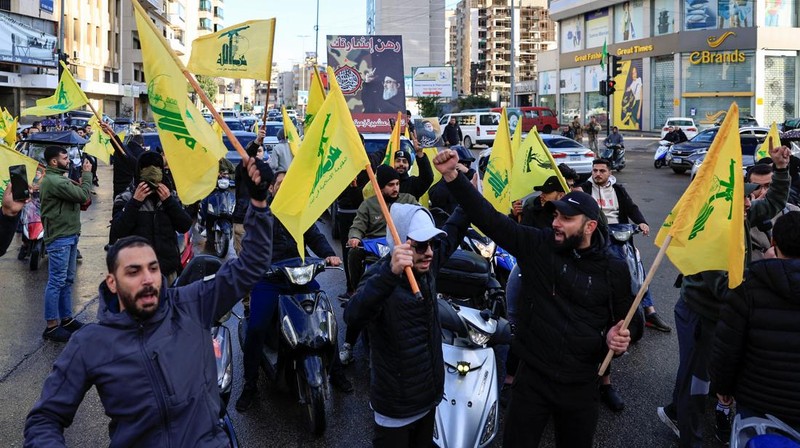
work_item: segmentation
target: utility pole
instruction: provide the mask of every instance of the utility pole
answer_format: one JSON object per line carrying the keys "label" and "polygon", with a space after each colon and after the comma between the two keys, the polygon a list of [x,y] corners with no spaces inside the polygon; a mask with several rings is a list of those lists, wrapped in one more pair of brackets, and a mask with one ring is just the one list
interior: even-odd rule
{"label": "utility pole", "polygon": [[315,44],[314,65],[319,65],[318,57],[318,51],[319,29],[319,0],[317,0],[316,5],[316,22],[314,27],[315,33]]}
{"label": "utility pole", "polygon": [[515,14],[514,0],[511,0],[511,50],[511,63],[510,86],[510,96],[509,107],[515,107],[515,67],[516,67],[514,38],[515,36],[515,22],[514,18]]}

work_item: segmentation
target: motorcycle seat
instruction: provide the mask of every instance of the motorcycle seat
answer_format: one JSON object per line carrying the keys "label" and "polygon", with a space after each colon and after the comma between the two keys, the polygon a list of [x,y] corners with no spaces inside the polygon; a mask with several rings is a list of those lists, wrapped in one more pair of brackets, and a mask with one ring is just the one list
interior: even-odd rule
{"label": "motorcycle seat", "polygon": [[488,274],[490,271],[489,261],[474,252],[462,250],[456,250],[446,262],[440,271],[446,271],[455,274],[459,273],[466,274]]}
{"label": "motorcycle seat", "polygon": [[200,280],[207,276],[215,274],[218,271],[222,264],[222,260],[212,255],[201,254],[195,256],[186,266],[175,281],[174,286],[178,287],[187,285],[195,281]]}

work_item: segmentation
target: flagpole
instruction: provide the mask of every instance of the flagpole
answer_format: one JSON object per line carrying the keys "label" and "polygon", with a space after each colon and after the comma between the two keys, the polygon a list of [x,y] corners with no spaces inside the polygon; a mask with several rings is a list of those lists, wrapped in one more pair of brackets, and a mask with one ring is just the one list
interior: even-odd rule
{"label": "flagpole", "polygon": [[[156,28],[154,22],[148,19],[144,20],[159,39],[165,49],[179,68],[196,93],[200,96],[201,100],[217,122],[235,149],[241,157],[243,162],[247,162],[249,157],[244,149],[235,137],[223,119],[216,110],[213,104],[180,59],[175,54],[171,47],[167,45],[161,31]],[[138,0],[132,0],[133,3],[146,18],[148,17]]]}
{"label": "flagpole", "polygon": [[[262,116],[262,120],[263,126],[266,126],[266,124],[269,106],[269,102],[271,87],[271,80],[267,80],[267,92],[264,110]],[[256,129],[256,134],[258,134],[258,129]]]}
{"label": "flagpole", "polygon": [[[124,155],[127,156],[127,154],[119,143],[116,139],[114,134],[105,130],[102,126],[100,126],[101,130],[109,136],[112,144],[115,148],[117,150]],[[87,104],[90,108],[99,122],[102,122],[102,118],[98,112],[91,103],[92,102],[87,102]]]}
{"label": "flagpole", "polygon": [[[371,164],[367,164],[366,169],[373,187],[383,215],[386,221],[387,226],[390,231],[396,247],[402,244],[398,233],[390,214],[373,169],[372,170]],[[411,267],[405,267],[405,272],[411,287],[411,289],[417,299],[423,299],[423,298]]]}
{"label": "flagpole", "polygon": [[[654,276],[657,269],[660,265],[672,240],[672,235],[668,234],[663,242],[655,259],[648,272],[646,277],[637,294],[623,322],[622,329],[627,329],[641,302]],[[603,376],[615,354],[610,348],[605,358],[598,371],[598,376]]]}
{"label": "flagpole", "polygon": [[[268,61],[267,73],[269,73],[269,76],[267,80],[267,91],[264,110],[262,116],[263,126],[266,126],[268,108],[271,91],[271,73],[273,61],[274,40],[275,32],[277,21],[275,21],[274,26],[271,27],[270,46],[270,51]],[[256,129],[256,134],[258,134],[258,129]]]}

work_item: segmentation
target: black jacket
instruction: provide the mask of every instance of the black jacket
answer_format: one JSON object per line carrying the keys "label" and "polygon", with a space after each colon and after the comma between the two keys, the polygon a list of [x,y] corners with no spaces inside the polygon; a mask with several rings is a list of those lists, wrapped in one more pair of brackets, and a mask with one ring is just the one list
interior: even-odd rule
{"label": "black jacket", "polygon": [[[624,187],[618,183],[614,182],[612,186],[617,196],[619,207],[619,214],[618,218],[619,222],[624,224],[631,222],[635,224],[647,224],[643,215]],[[580,185],[581,189],[586,193],[595,197],[594,191],[599,188],[590,180]]]}
{"label": "black jacket", "polygon": [[21,212],[15,216],[9,217],[0,212],[0,256],[4,255],[13,239],[21,214]]}
{"label": "black jacket", "polygon": [[123,207],[114,217],[111,222],[110,243],[114,242],[120,238],[133,235],[143,236],[152,244],[160,264],[162,273],[168,275],[174,272],[180,272],[181,268],[180,254],[178,249],[176,233],[184,233],[190,231],[192,224],[192,218],[181,205],[174,194],[162,202],[154,192],[142,202],[133,198],[133,190],[130,188],[115,198],[115,208]]}
{"label": "black jacket", "polygon": [[448,236],[438,241],[429,272],[417,276],[417,281],[424,297],[422,301],[415,300],[405,275],[397,276],[391,272],[390,256],[385,257],[370,268],[364,275],[355,294],[350,300],[344,313],[344,319],[348,326],[366,327],[369,335],[371,367],[370,404],[375,411],[388,417],[399,418],[410,417],[435,408],[442,400],[444,380],[444,369],[435,282],[436,273],[455,250],[463,237],[469,224],[462,211],[457,211],[443,227]]}
{"label": "black jacket", "polygon": [[434,176],[429,158],[424,154],[420,157],[415,158],[418,165],[419,172],[418,176],[410,176],[407,172],[400,175],[400,183],[399,192],[406,193],[413,195],[417,200],[428,191],[433,182]]}
{"label": "black jacket", "polygon": [[[475,225],[495,242],[517,258],[523,280],[515,337],[512,348],[528,367],[559,383],[582,383],[596,381],[598,366],[608,351],[606,331],[625,317],[633,299],[630,276],[626,263],[606,249],[606,237],[600,230],[594,233],[591,246],[585,250],[565,252],[556,251],[552,229],[538,229],[518,224],[508,217],[496,211],[471,185],[463,175],[447,185]],[[630,326],[632,340],[638,340],[641,330],[640,326]]]}
{"label": "black jacket", "polygon": [[[244,163],[242,160],[236,167],[234,171],[234,178],[236,202],[233,217],[233,223],[242,224],[250,203],[250,197],[245,182],[245,177],[247,174],[244,168]],[[249,153],[254,153],[258,146],[253,140],[245,150]]]}
{"label": "black jacket", "polygon": [[725,295],[725,301],[717,327],[710,368],[715,389],[718,393],[735,396],[737,403],[755,412],[771,414],[797,428],[800,424],[800,342],[800,259],[770,259],[752,263],[742,285]]}
{"label": "black jacket", "polygon": [[443,140],[446,145],[460,145],[463,139],[463,135],[459,125],[451,125],[448,123],[445,127],[443,131],[442,136]]}
{"label": "black jacket", "polygon": [[[429,191],[430,208],[439,208],[448,213],[448,214],[452,214],[458,205],[458,203],[449,190],[444,179],[440,179],[437,183],[432,186]],[[470,168],[466,174],[465,174],[468,179],[472,179],[476,172],[476,171]]]}
{"label": "black jacket", "polygon": [[523,205],[522,216],[520,224],[541,229],[552,228],[553,217],[553,213],[546,210],[537,196],[526,201]]}
{"label": "black jacket", "polygon": [[136,170],[138,157],[146,150],[132,140],[126,145],[124,145],[125,154],[119,151],[118,146],[123,147],[121,140],[116,136],[113,137],[120,145],[115,145],[113,177],[112,181],[113,185],[113,195],[116,197],[127,189],[130,185],[134,177]]}
{"label": "black jacket", "polygon": [[[272,261],[280,261],[292,258],[300,257],[297,247],[296,241],[280,221],[276,218],[274,221],[272,241],[273,252],[272,257]],[[305,245],[313,251],[316,256],[324,259],[336,255],[326,238],[320,231],[315,223],[304,233],[303,238]]]}

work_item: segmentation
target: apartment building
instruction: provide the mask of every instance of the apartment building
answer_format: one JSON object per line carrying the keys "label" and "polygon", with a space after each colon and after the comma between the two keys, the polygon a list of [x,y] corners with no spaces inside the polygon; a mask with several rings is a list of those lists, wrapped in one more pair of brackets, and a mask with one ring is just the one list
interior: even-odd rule
{"label": "apartment building", "polygon": [[[460,0],[455,9],[455,36],[450,40],[455,42],[454,56],[454,75],[459,93],[490,96],[497,101],[506,102],[510,99],[511,75],[513,65],[515,72],[515,84],[536,80],[538,54],[556,46],[555,24],[549,19],[546,0],[515,0],[513,13],[510,0]],[[534,92],[518,91],[517,105],[529,103]],[[511,48],[514,44],[515,60],[512,65]],[[512,13],[514,25],[512,29]],[[534,85],[528,82],[524,85]]]}
{"label": "apartment building", "polygon": [[410,76],[414,67],[440,66],[444,64],[446,56],[445,17],[445,0],[367,0],[367,34],[374,35],[401,35],[403,40],[403,52],[404,72],[406,76]]}

